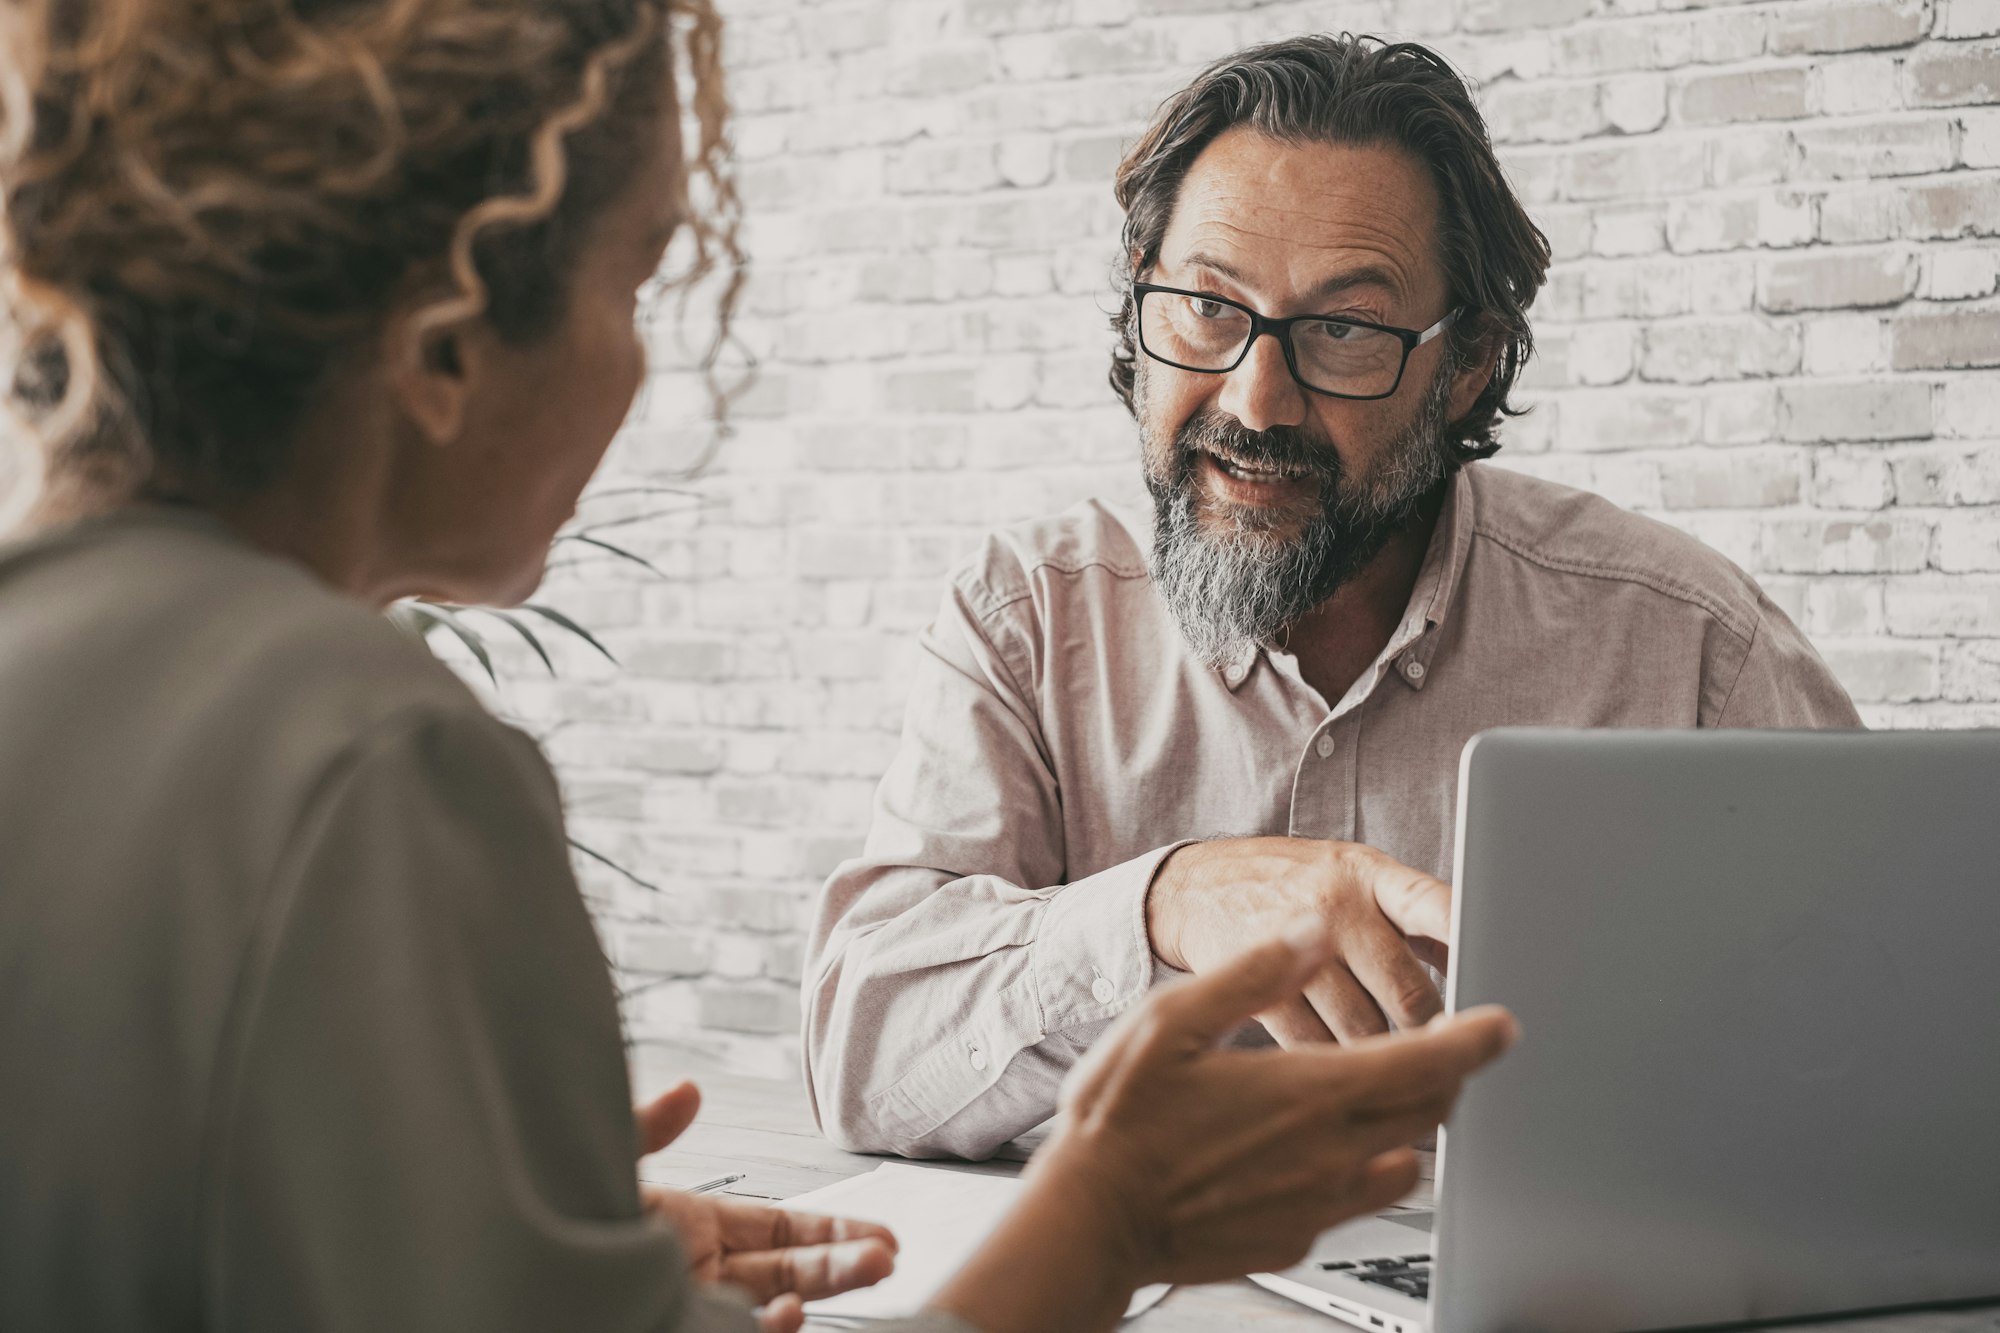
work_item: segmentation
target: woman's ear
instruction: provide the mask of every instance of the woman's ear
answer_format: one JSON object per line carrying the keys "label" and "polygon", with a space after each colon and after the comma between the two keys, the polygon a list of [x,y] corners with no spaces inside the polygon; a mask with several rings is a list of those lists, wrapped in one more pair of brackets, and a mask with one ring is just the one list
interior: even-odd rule
{"label": "woman's ear", "polygon": [[399,410],[430,444],[449,445],[461,436],[486,363],[483,324],[476,320],[443,321],[414,314],[396,321],[385,343],[385,378]]}

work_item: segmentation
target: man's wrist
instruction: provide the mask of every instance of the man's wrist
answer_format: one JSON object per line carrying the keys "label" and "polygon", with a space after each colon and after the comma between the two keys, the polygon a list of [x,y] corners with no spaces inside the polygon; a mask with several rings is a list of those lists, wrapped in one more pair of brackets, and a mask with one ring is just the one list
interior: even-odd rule
{"label": "man's wrist", "polygon": [[1179,971],[1188,971],[1178,940],[1177,926],[1181,915],[1179,902],[1187,856],[1201,844],[1187,844],[1174,849],[1160,862],[1148,887],[1144,903],[1144,917],[1149,945],[1155,958],[1167,966]]}

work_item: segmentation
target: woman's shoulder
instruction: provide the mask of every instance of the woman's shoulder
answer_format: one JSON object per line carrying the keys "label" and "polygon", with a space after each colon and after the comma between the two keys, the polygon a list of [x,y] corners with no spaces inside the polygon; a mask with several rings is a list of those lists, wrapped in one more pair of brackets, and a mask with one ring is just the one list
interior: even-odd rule
{"label": "woman's shoulder", "polygon": [[330,589],[300,565],[253,549],[202,515],[149,507],[0,550],[0,676],[18,703],[32,696],[129,737],[181,742],[214,753],[232,749],[310,769],[399,718],[449,716],[502,729],[462,681],[384,615]]}

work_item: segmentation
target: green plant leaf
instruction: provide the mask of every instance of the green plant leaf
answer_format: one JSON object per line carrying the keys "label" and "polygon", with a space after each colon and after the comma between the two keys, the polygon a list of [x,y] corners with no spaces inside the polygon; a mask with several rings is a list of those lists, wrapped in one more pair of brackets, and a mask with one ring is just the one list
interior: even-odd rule
{"label": "green plant leaf", "polygon": [[531,603],[522,605],[521,610],[539,616],[578,637],[595,649],[610,662],[617,665],[617,658],[593,634],[562,613],[549,606]]}
{"label": "green plant leaf", "polygon": [[637,886],[655,893],[664,892],[660,886],[644,879],[616,861],[572,837],[566,839],[575,851],[609,868]]}
{"label": "green plant leaf", "polygon": [[517,617],[507,612],[493,608],[477,608],[486,614],[502,621],[512,627],[542,661],[551,676],[557,674],[550,656],[539,639],[530,627]]}
{"label": "green plant leaf", "polygon": [[470,650],[493,684],[498,687],[497,674],[484,638],[476,629],[465,624],[456,608],[440,603],[418,601],[404,604],[416,608],[417,614],[429,617],[432,623],[430,628],[442,627],[452,633]]}
{"label": "green plant leaf", "polygon": [[668,577],[658,567],[639,555],[611,542],[605,541],[581,532],[570,532],[557,535],[556,542],[574,542],[590,546],[641,566],[662,579]]}

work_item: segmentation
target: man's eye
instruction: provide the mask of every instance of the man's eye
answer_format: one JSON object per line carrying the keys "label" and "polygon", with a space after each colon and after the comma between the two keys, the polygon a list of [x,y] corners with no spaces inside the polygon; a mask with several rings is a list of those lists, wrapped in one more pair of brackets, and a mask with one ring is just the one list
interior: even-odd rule
{"label": "man's eye", "polygon": [[1337,322],[1323,322],[1314,326],[1314,330],[1319,338],[1334,342],[1350,340],[1363,332],[1358,326]]}
{"label": "man's eye", "polygon": [[1196,298],[1189,298],[1189,307],[1197,317],[1204,320],[1210,320],[1222,317],[1230,313],[1230,307],[1219,301]]}

